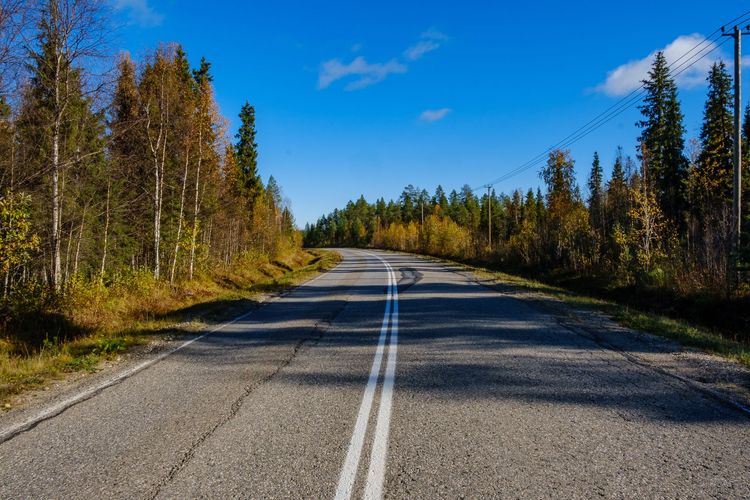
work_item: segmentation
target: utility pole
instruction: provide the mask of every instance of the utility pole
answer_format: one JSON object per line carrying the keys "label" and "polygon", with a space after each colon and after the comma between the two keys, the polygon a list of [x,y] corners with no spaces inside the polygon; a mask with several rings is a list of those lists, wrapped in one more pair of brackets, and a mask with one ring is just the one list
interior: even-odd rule
{"label": "utility pole", "polygon": [[488,208],[488,245],[491,253],[492,247],[492,221],[491,216],[492,218],[491,209],[491,185],[487,185],[488,194],[487,198]]}
{"label": "utility pole", "polygon": [[727,281],[729,293],[739,283],[738,276],[740,263],[741,235],[742,156],[741,133],[742,120],[741,97],[741,68],[742,64],[741,55],[741,44],[742,36],[750,33],[750,24],[744,29],[736,25],[731,33],[723,33],[723,36],[731,36],[734,40],[734,119],[733,198],[730,251],[727,270]]}

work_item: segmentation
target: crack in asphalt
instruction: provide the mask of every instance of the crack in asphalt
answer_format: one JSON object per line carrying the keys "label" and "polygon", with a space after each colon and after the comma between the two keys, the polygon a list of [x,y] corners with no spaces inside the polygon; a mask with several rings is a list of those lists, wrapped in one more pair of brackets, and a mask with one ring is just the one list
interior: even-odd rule
{"label": "crack in asphalt", "polygon": [[174,464],[164,478],[152,488],[150,494],[146,497],[150,500],[157,498],[164,487],[169,485],[194,457],[197,451],[205,441],[211,437],[215,432],[228,423],[238,414],[245,400],[260,387],[274,379],[283,369],[290,365],[295,358],[308,347],[317,345],[330,328],[333,322],[351,301],[348,295],[341,305],[316,323],[312,329],[314,333],[298,340],[294,345],[291,353],[279,363],[273,372],[253,384],[246,386],[240,396],[234,400],[230,407],[229,412],[209,429],[198,437],[185,452],[180,460]]}
{"label": "crack in asphalt", "polygon": [[[629,353],[605,340],[595,329],[589,326],[573,311],[559,311],[538,299],[524,297],[523,302],[529,302],[534,306],[552,315],[556,323],[561,327],[573,333],[589,340],[603,348],[620,355],[629,362],[639,367],[659,374],[680,382],[695,391],[727,408],[737,411],[750,419],[750,408],[737,401],[733,397],[718,391],[702,386],[699,382],[662,368],[641,359],[637,356]],[[462,276],[469,281],[499,293],[503,293],[502,286],[493,280],[483,280],[469,271],[453,268],[446,268],[453,272]],[[643,332],[637,331],[638,335],[643,335]],[[515,300],[522,300],[514,296]]]}

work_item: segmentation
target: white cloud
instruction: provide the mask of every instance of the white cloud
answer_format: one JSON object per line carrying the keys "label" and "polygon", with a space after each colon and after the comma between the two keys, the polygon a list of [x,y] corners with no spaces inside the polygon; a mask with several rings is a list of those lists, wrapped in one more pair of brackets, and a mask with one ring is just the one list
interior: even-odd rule
{"label": "white cloud", "polygon": [[440,47],[440,44],[435,42],[431,40],[422,40],[410,47],[404,52],[404,56],[407,60],[414,61],[420,59],[423,55],[436,49]]}
{"label": "white cloud", "polygon": [[[405,73],[408,67],[397,58],[393,58],[383,63],[368,63],[363,56],[358,56],[349,63],[345,63],[339,58],[331,59],[321,63],[318,76],[318,89],[322,90],[328,87],[338,80],[353,77],[345,87],[345,90],[357,90],[383,81],[391,74]],[[427,53],[439,48],[448,37],[434,28],[431,28],[421,34],[417,43],[403,52],[403,57],[408,61],[416,61]],[[351,47],[351,52],[359,52],[362,48],[362,44],[358,43]]]}
{"label": "white cloud", "polygon": [[431,28],[421,34],[418,42],[405,50],[403,54],[406,59],[410,61],[416,61],[426,54],[439,48],[443,42],[447,40],[447,36],[440,32],[434,28]]}
{"label": "white cloud", "polygon": [[[674,72],[681,73],[676,76],[676,82],[685,89],[705,84],[707,74],[712,64],[720,59],[721,54],[717,52],[710,52],[717,46],[714,42],[706,40],[702,34],[693,34],[680,36],[661,50],[664,54],[667,62]],[[597,86],[595,90],[611,96],[619,96],[624,95],[640,87],[642,80],[646,79],[653,62],[655,56],[658,51],[654,51],[644,58],[626,63],[609,72],[605,81]],[[685,69],[696,56],[709,54],[690,67]],[[706,42],[699,47],[683,57],[681,57],[702,42]]]}
{"label": "white cloud", "polygon": [[449,37],[436,29],[435,27],[431,27],[424,32],[419,36],[424,39],[428,39],[440,41],[446,41]]}
{"label": "white cloud", "polygon": [[433,122],[438,121],[444,118],[451,112],[451,108],[439,108],[441,109],[430,110],[426,110],[421,113],[419,117],[420,121],[429,122]]}
{"label": "white cloud", "polygon": [[320,69],[318,83],[318,88],[322,89],[326,88],[336,81],[352,76],[357,77],[344,88],[347,90],[353,90],[360,89],[379,82],[383,81],[388,75],[393,74],[403,73],[407,71],[407,67],[395,59],[392,59],[385,63],[368,63],[364,57],[358,56],[351,62],[347,64],[342,63],[339,59],[333,59],[322,63]]}
{"label": "white cloud", "polygon": [[142,27],[154,27],[159,26],[163,22],[164,16],[156,11],[148,4],[148,0],[113,0],[114,10],[127,12],[131,22]]}

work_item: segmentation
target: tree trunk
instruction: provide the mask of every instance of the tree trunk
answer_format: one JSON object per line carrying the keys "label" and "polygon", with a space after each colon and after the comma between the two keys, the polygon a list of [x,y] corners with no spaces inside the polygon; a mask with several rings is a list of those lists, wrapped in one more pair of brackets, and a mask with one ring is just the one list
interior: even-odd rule
{"label": "tree trunk", "polygon": [[105,268],[107,255],[108,239],[108,235],[110,220],[110,207],[111,185],[111,180],[108,180],[107,189],[107,194],[105,204],[105,222],[103,238],[101,266],[100,267],[100,282],[103,283],[105,272]]}
{"label": "tree trunk", "polygon": [[62,283],[64,283],[68,280],[69,276],[69,269],[71,249],[73,232],[75,227],[71,221],[68,237],[66,248],[66,256],[64,269],[64,273],[62,273]]}
{"label": "tree trunk", "polygon": [[52,220],[51,235],[52,257],[51,287],[56,291],[60,291],[61,278],[60,231],[61,222],[59,184],[59,145],[60,125],[58,119],[55,123],[53,128],[52,147]]}
{"label": "tree trunk", "polygon": [[198,155],[196,171],[194,204],[193,225],[191,239],[191,246],[189,266],[189,280],[193,279],[196,244],[198,228],[199,204],[199,191],[202,156],[202,129],[200,121],[199,123],[198,146]]}
{"label": "tree trunk", "polygon": [[61,227],[62,223],[61,204],[61,198],[59,186],[60,166],[60,138],[64,107],[61,94],[62,64],[62,54],[58,53],[55,61],[54,84],[54,121],[52,129],[52,224],[51,232],[52,254],[52,263],[51,284],[54,291],[59,291],[61,286]]}
{"label": "tree trunk", "polygon": [[75,255],[73,269],[73,276],[76,276],[78,272],[78,268],[80,252],[80,248],[84,229],[85,224],[85,220],[88,204],[85,204],[84,207],[78,236]]}
{"label": "tree trunk", "polygon": [[154,278],[158,280],[160,277],[160,251],[161,229],[162,193],[164,182],[164,169],[166,150],[165,112],[164,91],[164,81],[162,77],[159,103],[160,121],[156,140],[151,135],[151,121],[150,108],[147,102],[145,109],[146,119],[145,126],[154,165],[154,192],[153,196],[154,208],[154,219],[153,223],[154,231],[154,265],[153,270]]}
{"label": "tree trunk", "polygon": [[179,250],[180,246],[180,241],[184,217],[184,206],[187,180],[189,163],[189,144],[186,150],[185,167],[182,182],[177,232],[174,253],[170,273],[170,283],[174,283]]}

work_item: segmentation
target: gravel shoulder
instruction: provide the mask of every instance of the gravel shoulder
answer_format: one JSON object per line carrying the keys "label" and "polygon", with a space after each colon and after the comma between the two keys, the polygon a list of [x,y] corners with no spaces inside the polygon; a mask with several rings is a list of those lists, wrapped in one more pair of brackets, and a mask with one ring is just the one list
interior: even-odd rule
{"label": "gravel shoulder", "polygon": [[499,279],[479,276],[469,268],[451,263],[454,271],[486,287],[531,304],[555,316],[560,325],[589,338],[607,349],[614,350],[631,361],[671,376],[741,411],[750,417],[750,369],[737,361],[682,345],[674,340],[626,327],[614,320],[606,313],[590,308],[576,307],[548,294],[508,283]]}

